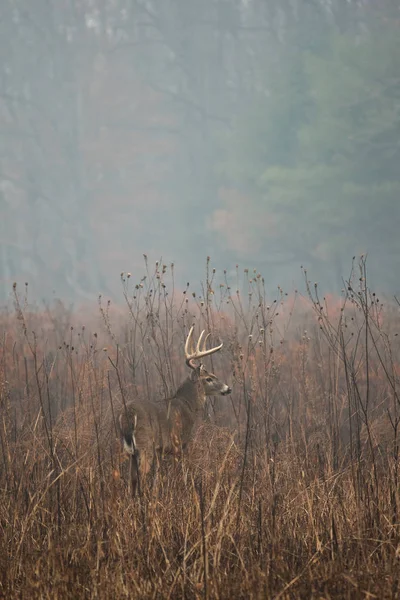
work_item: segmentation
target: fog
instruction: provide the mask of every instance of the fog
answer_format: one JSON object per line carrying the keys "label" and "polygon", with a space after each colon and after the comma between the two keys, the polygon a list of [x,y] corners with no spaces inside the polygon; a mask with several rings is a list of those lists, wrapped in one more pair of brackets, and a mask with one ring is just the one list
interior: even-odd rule
{"label": "fog", "polygon": [[118,299],[121,270],[141,276],[144,252],[151,261],[175,262],[177,284],[203,278],[207,255],[218,270],[235,271],[236,264],[261,271],[270,290],[279,285],[291,289],[302,281],[301,265],[328,289],[339,291],[354,256],[367,252],[371,282],[390,294],[399,292],[400,140],[400,12],[397,0],[179,0],[34,0],[3,0],[0,10],[0,303],[9,299],[13,282],[28,283],[32,298],[49,299],[55,296],[78,303],[96,298],[99,292]]}

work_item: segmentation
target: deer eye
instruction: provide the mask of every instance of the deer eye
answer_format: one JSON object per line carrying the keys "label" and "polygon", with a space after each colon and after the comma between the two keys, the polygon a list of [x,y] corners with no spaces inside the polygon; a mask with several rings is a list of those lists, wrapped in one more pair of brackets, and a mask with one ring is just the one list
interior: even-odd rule
{"label": "deer eye", "polygon": [[206,381],[210,383],[214,381],[213,380],[211,377],[207,377],[206,380]]}

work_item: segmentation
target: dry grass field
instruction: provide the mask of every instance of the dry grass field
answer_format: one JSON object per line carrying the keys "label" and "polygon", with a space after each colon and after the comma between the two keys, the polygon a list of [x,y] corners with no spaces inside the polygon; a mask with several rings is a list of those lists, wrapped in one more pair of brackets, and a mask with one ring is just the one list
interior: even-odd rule
{"label": "dry grass field", "polygon": [[[308,283],[305,295],[278,290],[276,298],[267,298],[261,275],[245,270],[245,285],[239,289],[222,273],[220,282],[207,260],[207,276],[202,295],[175,288],[171,265],[145,266],[145,277],[136,281],[128,274],[121,274],[123,307],[114,307],[102,299],[84,324],[59,301],[47,309],[33,309],[22,290],[14,288],[14,309],[0,314],[0,597],[32,599],[93,598],[281,599],[298,598],[400,598],[399,436],[400,317],[395,299],[384,303],[368,285],[365,263],[362,258],[338,298],[325,297],[314,283]],[[234,388],[231,395],[211,401],[188,449],[176,460],[164,459],[151,476],[143,477],[136,497],[131,497],[126,459],[116,429],[115,410],[126,399],[169,398],[187,373],[183,351],[185,336],[193,322],[197,331],[211,331],[213,342],[224,341],[223,350],[204,362]]]}

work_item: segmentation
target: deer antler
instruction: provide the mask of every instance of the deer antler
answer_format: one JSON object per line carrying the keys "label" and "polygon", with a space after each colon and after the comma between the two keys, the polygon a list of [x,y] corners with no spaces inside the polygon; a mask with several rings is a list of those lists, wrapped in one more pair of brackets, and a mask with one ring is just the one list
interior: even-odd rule
{"label": "deer antler", "polygon": [[195,365],[191,361],[200,359],[204,357],[212,354],[218,351],[223,347],[223,343],[213,348],[206,349],[206,343],[211,334],[207,334],[203,343],[203,347],[201,349],[201,344],[205,331],[205,330],[202,331],[198,339],[195,350],[193,345],[192,336],[194,326],[192,326],[188,334],[185,345],[185,349],[186,363],[190,368],[195,369]]}

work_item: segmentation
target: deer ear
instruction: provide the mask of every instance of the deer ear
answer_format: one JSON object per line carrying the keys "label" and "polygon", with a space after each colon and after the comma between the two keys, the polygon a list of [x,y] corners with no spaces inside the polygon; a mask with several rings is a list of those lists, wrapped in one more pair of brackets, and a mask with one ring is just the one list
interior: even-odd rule
{"label": "deer ear", "polygon": [[204,369],[203,365],[201,364],[194,368],[191,374],[191,380],[193,381],[197,381],[200,377],[201,370]]}

